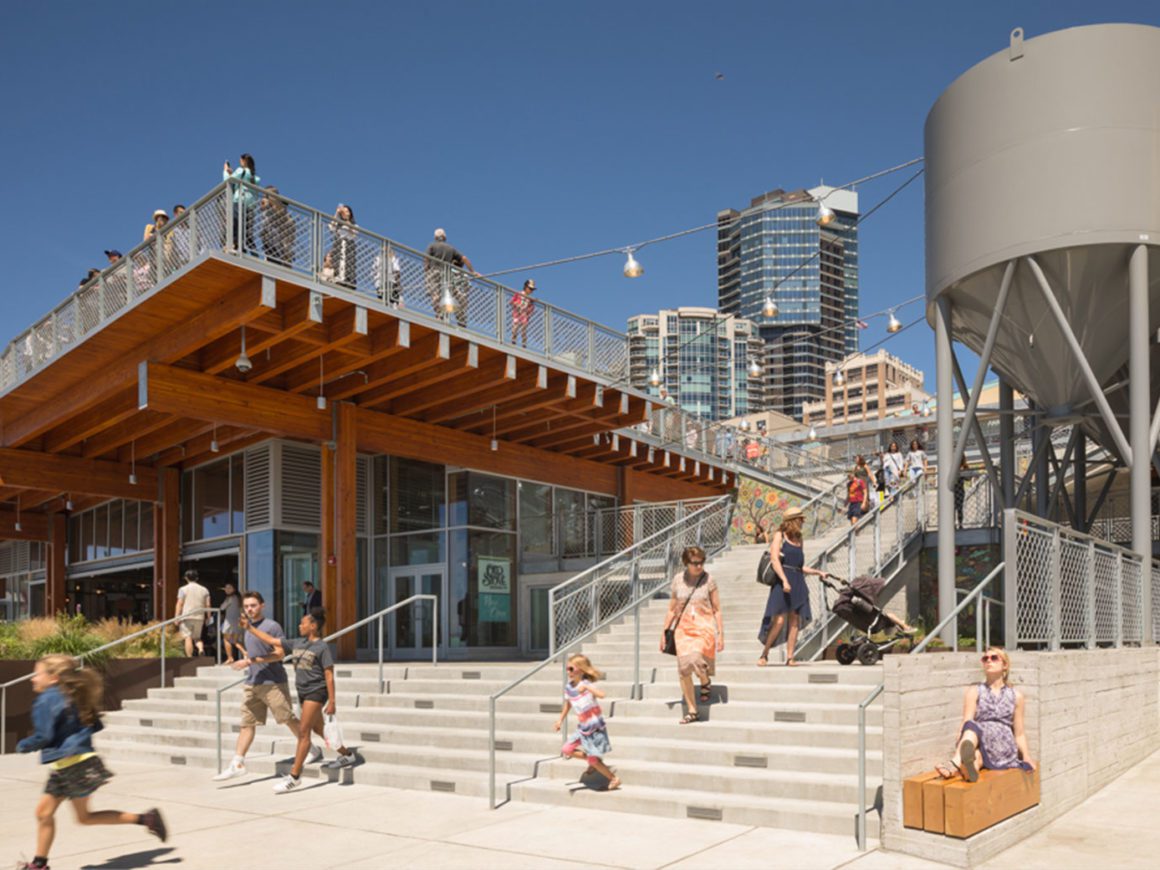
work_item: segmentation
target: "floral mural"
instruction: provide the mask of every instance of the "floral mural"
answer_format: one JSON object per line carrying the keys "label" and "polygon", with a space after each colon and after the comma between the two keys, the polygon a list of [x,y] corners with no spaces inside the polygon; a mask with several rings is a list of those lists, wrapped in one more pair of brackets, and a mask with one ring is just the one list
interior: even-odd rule
{"label": "floral mural", "polygon": [[782,492],[775,487],[752,478],[741,476],[730,534],[730,544],[755,543],[765,543],[774,530],[780,525],[783,512],[791,506],[801,506],[803,500],[798,496]]}

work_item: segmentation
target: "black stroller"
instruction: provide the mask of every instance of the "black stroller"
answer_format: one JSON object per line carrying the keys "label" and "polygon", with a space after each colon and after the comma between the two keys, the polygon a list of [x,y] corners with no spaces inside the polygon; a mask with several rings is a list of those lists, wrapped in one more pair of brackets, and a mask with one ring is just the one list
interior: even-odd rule
{"label": "black stroller", "polygon": [[[836,658],[841,665],[850,665],[856,660],[865,665],[875,665],[881,658],[883,652],[899,643],[906,637],[895,623],[878,607],[877,600],[887,582],[882,579],[868,576],[859,576],[851,582],[827,574],[822,580],[826,588],[838,593],[829,610],[856,630],[853,636],[837,645]],[[871,635],[884,632],[887,639],[880,643],[873,641]]]}

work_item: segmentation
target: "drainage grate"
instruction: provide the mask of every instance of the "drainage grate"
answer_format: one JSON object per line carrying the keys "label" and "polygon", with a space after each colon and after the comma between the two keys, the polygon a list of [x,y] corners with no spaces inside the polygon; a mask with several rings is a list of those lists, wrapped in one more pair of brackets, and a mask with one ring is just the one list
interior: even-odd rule
{"label": "drainage grate", "polygon": [[433,781],[430,782],[431,791],[455,793],[456,789],[456,783],[449,781]]}
{"label": "drainage grate", "polygon": [[498,740],[494,742],[496,751],[513,751],[513,742],[509,740]]}
{"label": "drainage grate", "polygon": [[813,684],[834,684],[838,683],[838,674],[834,673],[812,673],[808,675],[808,683]]}
{"label": "drainage grate", "polygon": [[723,809],[713,808],[689,806],[687,808],[687,818],[716,821],[723,821]]}
{"label": "drainage grate", "polygon": [[805,712],[795,711],[776,711],[774,714],[774,722],[784,722],[803,723],[807,720]]}
{"label": "drainage grate", "polygon": [[377,732],[361,732],[360,737],[363,742],[381,742],[381,734]]}
{"label": "drainage grate", "polygon": [[183,756],[171,756],[170,759],[171,764],[175,765],[179,765],[183,766],[187,764],[187,759]]}
{"label": "drainage grate", "polygon": [[462,674],[462,679],[467,680],[480,680],[482,677],[482,671],[463,671]]}
{"label": "drainage grate", "polygon": [[417,709],[434,709],[434,701],[430,700],[420,700],[418,699],[414,701],[414,707]]}
{"label": "drainage grate", "polygon": [[153,727],[154,723],[153,719],[140,719],[140,727]]}
{"label": "drainage grate", "polygon": [[236,723],[231,725],[231,729],[233,733],[240,733],[242,726]]}
{"label": "drainage grate", "polygon": [[352,677],[354,672],[350,670],[336,670],[336,677]]}
{"label": "drainage grate", "polygon": [[734,765],[739,767],[754,768],[768,768],[768,758],[763,756],[738,755],[734,757]]}
{"label": "drainage grate", "polygon": [[195,693],[194,698],[197,701],[208,701],[208,693]]}

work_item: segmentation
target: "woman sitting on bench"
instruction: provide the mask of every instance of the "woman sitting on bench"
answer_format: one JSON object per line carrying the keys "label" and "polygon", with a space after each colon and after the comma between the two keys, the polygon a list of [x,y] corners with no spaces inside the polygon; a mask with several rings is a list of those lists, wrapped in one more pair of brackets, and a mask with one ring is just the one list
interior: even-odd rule
{"label": "woman sitting on bench", "polygon": [[963,718],[955,754],[948,762],[935,766],[938,773],[946,779],[960,772],[968,782],[977,782],[980,767],[993,770],[1015,768],[1034,771],[1036,764],[1031,758],[1024,730],[1024,694],[1009,684],[1010,662],[1007,652],[1000,647],[989,647],[981,657],[985,681],[968,687],[964,693]]}

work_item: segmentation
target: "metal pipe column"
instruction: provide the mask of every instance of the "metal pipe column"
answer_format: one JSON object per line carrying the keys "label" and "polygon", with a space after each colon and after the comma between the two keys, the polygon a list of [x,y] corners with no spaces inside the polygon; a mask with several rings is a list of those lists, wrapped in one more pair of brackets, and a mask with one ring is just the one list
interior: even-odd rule
{"label": "metal pipe column", "polygon": [[1078,430],[1073,461],[1073,508],[1078,531],[1086,534],[1089,530],[1087,519],[1087,494],[1086,437],[1082,429]]}
{"label": "metal pipe column", "polygon": [[1148,250],[1146,245],[1138,245],[1132,252],[1129,264],[1128,298],[1129,304],[1129,437],[1132,454],[1130,486],[1132,549],[1144,556],[1142,591],[1142,622],[1144,639],[1152,636],[1150,567],[1152,547],[1151,536],[1150,486],[1152,446],[1150,442],[1150,406]]}
{"label": "metal pipe column", "polygon": [[1014,435],[1014,408],[1013,387],[1003,378],[999,383],[1000,431],[1000,442],[999,449],[1000,455],[1001,483],[1004,509],[1015,507],[1016,475]]}
{"label": "metal pipe column", "polygon": [[[936,411],[937,437],[937,467],[936,488],[938,524],[937,543],[938,587],[938,612],[940,621],[946,618],[956,607],[954,496],[953,486],[957,471],[951,467],[954,452],[952,326],[952,310],[949,300],[944,295],[936,301],[935,324],[937,404]],[[952,620],[944,629],[941,636],[944,644],[953,645],[956,635],[956,624]]]}
{"label": "metal pipe column", "polygon": [[1051,429],[1044,425],[1046,416],[1036,404],[1035,408],[1037,412],[1033,419],[1035,427],[1034,431],[1033,442],[1036,446],[1035,477],[1036,515],[1042,518],[1047,518],[1051,508],[1050,501],[1051,488],[1050,467],[1047,451],[1054,449],[1050,443]]}

